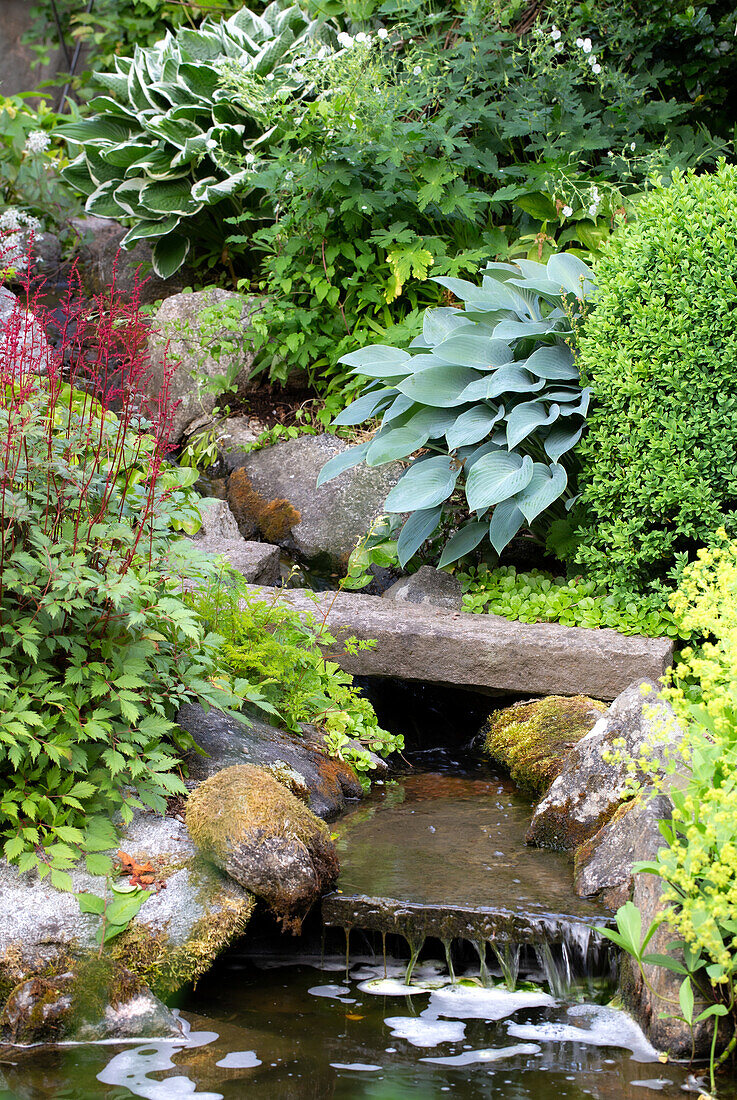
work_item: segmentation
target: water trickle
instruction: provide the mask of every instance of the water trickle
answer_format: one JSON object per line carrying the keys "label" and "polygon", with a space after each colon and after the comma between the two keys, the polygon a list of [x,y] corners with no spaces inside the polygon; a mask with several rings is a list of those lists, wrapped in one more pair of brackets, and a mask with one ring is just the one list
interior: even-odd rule
{"label": "water trickle", "polygon": [[519,975],[520,951],[520,944],[490,941],[490,945],[500,967],[504,981],[508,989],[513,991],[516,987]]}
{"label": "water trickle", "polygon": [[452,941],[448,939],[443,939],[442,942],[445,954],[446,964],[451,983],[455,983],[456,980],[453,966],[452,955]]}
{"label": "water trickle", "polygon": [[412,975],[421,951],[424,945],[425,937],[423,936],[418,937],[409,935],[407,939],[410,949],[410,958],[406,969],[405,978],[405,984],[410,986],[412,979]]}
{"label": "water trickle", "polygon": [[474,940],[473,945],[477,952],[479,958],[480,978],[483,986],[488,988],[492,983],[491,976],[486,962],[487,950],[487,943],[482,940],[480,941]]}

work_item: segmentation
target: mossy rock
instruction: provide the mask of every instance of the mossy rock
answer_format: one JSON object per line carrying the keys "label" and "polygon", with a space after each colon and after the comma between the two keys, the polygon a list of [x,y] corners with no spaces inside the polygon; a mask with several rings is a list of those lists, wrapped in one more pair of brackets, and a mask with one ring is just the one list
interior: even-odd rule
{"label": "mossy rock", "polygon": [[297,931],[305,914],[322,893],[332,885],[338,873],[337,855],[326,826],[309,808],[268,772],[252,765],[241,765],[224,769],[204,782],[189,798],[186,812],[188,832],[201,853],[248,890],[265,901],[288,928]]}
{"label": "mossy rock", "polygon": [[519,703],[492,714],[482,731],[484,738],[484,751],[491,760],[504,768],[521,791],[534,798],[541,797],[559,773],[565,756],[607,710],[606,704],[579,694],[571,697],[552,696]]}

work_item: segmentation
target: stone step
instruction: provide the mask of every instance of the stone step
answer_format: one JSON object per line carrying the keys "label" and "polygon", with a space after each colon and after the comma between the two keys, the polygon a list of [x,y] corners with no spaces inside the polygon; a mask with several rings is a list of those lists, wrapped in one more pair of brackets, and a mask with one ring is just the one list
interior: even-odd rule
{"label": "stone step", "polygon": [[[327,654],[347,671],[360,676],[376,676],[459,686],[486,693],[585,695],[610,702],[635,680],[646,678],[658,680],[673,661],[673,644],[669,639],[622,635],[611,629],[589,629],[545,623],[526,624],[491,615],[478,615],[431,606],[400,603],[361,593],[263,589],[249,585],[251,593],[279,600],[302,612],[311,612],[319,621],[326,620],[329,630],[339,641]],[[346,637],[377,642],[373,648],[346,653],[342,647]]]}

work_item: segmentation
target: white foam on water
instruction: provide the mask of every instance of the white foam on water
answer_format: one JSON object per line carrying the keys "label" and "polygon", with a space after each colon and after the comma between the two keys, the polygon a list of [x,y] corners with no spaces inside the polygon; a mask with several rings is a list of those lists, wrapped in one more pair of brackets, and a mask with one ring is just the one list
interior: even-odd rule
{"label": "white foam on water", "polygon": [[219,1067],[237,1069],[254,1068],[262,1065],[262,1061],[259,1059],[254,1051],[234,1051],[229,1053],[215,1064]]}
{"label": "white foam on water", "polygon": [[221,1093],[199,1092],[195,1083],[185,1076],[170,1077],[162,1081],[152,1080],[148,1074],[176,1068],[171,1055],[182,1050],[182,1046],[174,1047],[170,1044],[147,1043],[135,1048],[126,1050],[114,1056],[104,1069],[96,1077],[102,1083],[126,1087],[134,1096],[149,1100],[182,1100],[189,1097],[195,1097],[199,1100],[224,1100]]}
{"label": "white foam on water", "polygon": [[542,1050],[538,1044],[524,1043],[502,1048],[492,1048],[468,1051],[458,1055],[443,1057],[426,1057],[418,1059],[422,1062],[448,1066],[465,1066],[477,1063],[489,1063],[523,1055],[533,1055],[538,1053]]}
{"label": "white foam on water", "polygon": [[379,996],[404,996],[430,993],[436,987],[423,984],[406,985],[401,979],[388,977],[389,978],[377,978],[361,982],[357,988],[362,992]]}
{"label": "white foam on water", "polygon": [[636,1080],[630,1081],[630,1085],[634,1087],[640,1087],[656,1091],[662,1091],[666,1086],[674,1084],[670,1079],[658,1078],[653,1079]]}
{"label": "white foam on water", "polygon": [[524,1040],[550,1042],[574,1042],[601,1047],[612,1047],[630,1050],[633,1060],[640,1062],[653,1062],[658,1060],[658,1053],[648,1041],[636,1023],[625,1013],[607,1006],[579,1005],[568,1009],[568,1016],[588,1020],[589,1027],[580,1027],[559,1022],[549,1022],[538,1024],[510,1024],[507,1029],[510,1036]]}
{"label": "white foam on water", "polygon": [[550,995],[542,991],[510,991],[504,987],[487,988],[473,985],[450,985],[432,993],[428,1007],[422,1015],[429,1018],[445,1017],[455,1019],[481,1019],[489,1021],[495,1021],[503,1019],[522,1009],[551,1006],[557,1003]]}
{"label": "white foam on water", "polygon": [[346,997],[345,994],[351,992],[350,987],[336,984],[328,984],[312,987],[307,991],[311,996],[335,999],[344,1004],[355,1004],[355,998]]}
{"label": "white foam on water", "polygon": [[349,1063],[345,1064],[341,1063],[330,1063],[331,1067],[336,1069],[360,1072],[375,1072],[380,1071],[383,1067],[378,1065],[358,1063]]}
{"label": "white foam on water", "polygon": [[405,1039],[414,1046],[421,1047],[432,1047],[447,1042],[460,1042],[465,1036],[465,1024],[461,1023],[424,1019],[420,1017],[403,1017],[399,1016],[386,1018],[384,1022],[390,1029],[393,1037]]}

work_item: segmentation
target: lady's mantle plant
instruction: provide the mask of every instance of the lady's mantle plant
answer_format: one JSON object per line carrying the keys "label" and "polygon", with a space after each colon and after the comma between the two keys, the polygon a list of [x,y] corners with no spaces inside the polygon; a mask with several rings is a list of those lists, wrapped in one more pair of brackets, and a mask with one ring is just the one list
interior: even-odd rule
{"label": "lady's mantle plant", "polygon": [[72,886],[66,870],[85,852],[89,872],[105,874],[110,862],[102,853],[115,842],[114,818],[129,821],[135,806],[164,810],[166,797],[185,791],[177,769],[180,751],[187,743],[173,721],[180,705],[197,697],[228,706],[236,700],[214,672],[218,640],[177,596],[166,572],[174,526],[189,526],[198,516],[186,490],[195,472],[169,467],[164,458],[170,422],[166,391],[148,408],[140,394],[147,369],[146,332],[134,306],[124,306],[111,291],[87,309],[69,309],[57,354],[50,354],[39,325],[29,326],[17,307],[0,331],[0,840],[6,857],[24,871],[34,867],[60,889]]}
{"label": "lady's mantle plant", "polygon": [[319,485],[364,460],[370,467],[413,456],[412,464],[388,496],[384,508],[391,513],[411,512],[398,539],[399,561],[404,565],[452,509],[464,521],[446,545],[439,564],[449,564],[471,551],[487,538],[499,554],[521,528],[563,516],[574,497],[569,481],[570,451],[582,435],[589,399],[588,390],[581,388],[572,349],[576,325],[594,285],[591,271],[578,257],[559,253],[545,265],[530,261],[487,264],[480,286],[461,279],[440,277],[437,281],[465,304],[463,308],[443,307],[426,311],[422,334],[406,350],[374,344],[343,357],[342,362],[370,380],[362,396],[335,419],[336,425],[355,424],[383,414],[380,428],[373,438],[331,459],[320,472]]}

